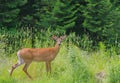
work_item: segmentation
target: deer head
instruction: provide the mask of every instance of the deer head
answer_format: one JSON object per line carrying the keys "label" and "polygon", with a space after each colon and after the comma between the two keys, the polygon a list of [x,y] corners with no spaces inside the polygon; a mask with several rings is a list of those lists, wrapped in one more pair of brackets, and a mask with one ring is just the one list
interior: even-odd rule
{"label": "deer head", "polygon": [[56,45],[60,45],[62,41],[66,38],[66,35],[62,36],[59,37],[59,38],[55,36],[51,37],[54,38],[52,39],[56,41]]}

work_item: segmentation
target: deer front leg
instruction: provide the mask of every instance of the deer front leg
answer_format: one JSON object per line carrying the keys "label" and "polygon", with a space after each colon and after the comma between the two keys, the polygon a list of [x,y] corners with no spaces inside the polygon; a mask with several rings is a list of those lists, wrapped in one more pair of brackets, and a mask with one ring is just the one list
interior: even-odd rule
{"label": "deer front leg", "polygon": [[51,74],[51,62],[46,62],[46,69],[47,73],[50,72]]}
{"label": "deer front leg", "polygon": [[28,66],[29,68],[30,63],[25,63],[25,65],[23,69],[23,70],[30,79],[32,79],[32,78],[28,72],[27,71]]}

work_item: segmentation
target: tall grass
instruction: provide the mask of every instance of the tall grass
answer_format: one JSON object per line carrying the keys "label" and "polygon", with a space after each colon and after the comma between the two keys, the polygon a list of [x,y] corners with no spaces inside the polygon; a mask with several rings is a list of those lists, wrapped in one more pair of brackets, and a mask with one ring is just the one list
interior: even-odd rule
{"label": "tall grass", "polygon": [[[120,81],[119,76],[120,78],[120,68],[119,70],[120,64],[120,56],[117,55],[114,49],[114,47],[109,50],[106,47],[101,41],[99,44],[99,50],[93,51],[89,51],[91,48],[92,44],[88,37],[86,36],[80,38],[76,37],[74,33],[68,36],[67,36],[66,40],[62,42],[61,48],[59,53],[55,59],[52,63],[52,73],[48,75],[46,74],[45,63],[41,62],[42,63],[34,62],[32,63],[28,69],[28,71],[32,76],[35,79],[31,80],[29,79],[22,70],[23,66],[23,65],[19,67],[13,72],[13,76],[11,78],[9,75],[9,71],[11,68],[11,66],[17,62],[17,59],[16,54],[17,50],[15,50],[11,53],[8,53],[10,57],[7,56],[5,46],[8,46],[5,44],[7,43],[2,40],[5,40],[6,41],[5,36],[1,35],[0,36],[0,79],[0,83],[101,83],[119,83]],[[47,31],[41,31],[46,33],[35,37],[34,42],[35,42],[34,46],[37,48],[42,47],[50,47],[54,46],[54,42],[51,37],[52,35],[50,30],[45,30]],[[25,37],[18,37],[18,40],[16,38],[15,41],[20,41],[18,42],[20,43],[15,42],[17,43],[12,44],[8,47],[8,51],[14,49],[10,46],[12,45],[16,45],[15,46],[14,48],[19,49],[23,47],[32,47],[31,44],[31,37],[27,36],[29,37],[23,38]],[[81,48],[80,48],[72,41],[76,41]],[[86,51],[85,49],[86,47]]]}
{"label": "tall grass", "polygon": [[99,51],[97,52],[89,53],[80,49],[74,45],[71,44],[71,45],[68,50],[65,43],[63,43],[61,47],[61,49],[55,60],[52,63],[52,74],[47,76],[45,67],[45,63],[39,63],[33,62],[30,66],[28,70],[28,71],[32,76],[35,79],[31,80],[26,76],[22,70],[23,66],[23,65],[17,68],[14,72],[12,77],[9,76],[9,72],[8,72],[11,67],[12,64],[16,63],[17,59],[18,58],[14,56],[7,58],[9,57],[3,57],[1,58],[0,71],[0,82],[3,83],[40,83],[38,82],[47,83],[96,83],[96,80],[98,79],[95,78],[96,74],[100,72],[104,72],[106,74],[104,78],[102,78],[102,83],[119,83],[119,74],[120,76],[119,69],[120,65],[119,64],[120,62],[118,56],[114,57],[103,56],[104,54]]}

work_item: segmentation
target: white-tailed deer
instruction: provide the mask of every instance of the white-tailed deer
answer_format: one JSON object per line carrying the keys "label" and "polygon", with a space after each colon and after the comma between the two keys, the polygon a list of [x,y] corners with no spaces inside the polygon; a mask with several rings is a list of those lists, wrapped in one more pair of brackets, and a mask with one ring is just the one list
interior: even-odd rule
{"label": "white-tailed deer", "polygon": [[53,61],[58,53],[60,48],[60,43],[61,45],[62,40],[66,38],[66,36],[62,36],[59,38],[58,38],[55,36],[51,37],[56,41],[56,43],[54,47],[50,48],[24,48],[18,51],[17,54],[18,58],[18,62],[12,66],[12,68],[10,72],[10,74],[11,76],[13,72],[15,68],[16,68],[24,63],[25,63],[25,65],[23,69],[23,70],[26,74],[28,77],[32,79],[32,78],[27,71],[27,69],[33,60],[34,61],[42,61],[46,63],[46,70],[47,72],[51,72],[51,61]]}

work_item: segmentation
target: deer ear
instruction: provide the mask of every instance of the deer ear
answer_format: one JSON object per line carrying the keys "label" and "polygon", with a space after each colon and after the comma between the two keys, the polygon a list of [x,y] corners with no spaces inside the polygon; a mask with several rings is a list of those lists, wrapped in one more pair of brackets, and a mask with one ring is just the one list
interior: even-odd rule
{"label": "deer ear", "polygon": [[66,35],[62,36],[59,38],[65,39],[66,37]]}
{"label": "deer ear", "polygon": [[56,40],[58,39],[56,36],[52,36],[53,39]]}

